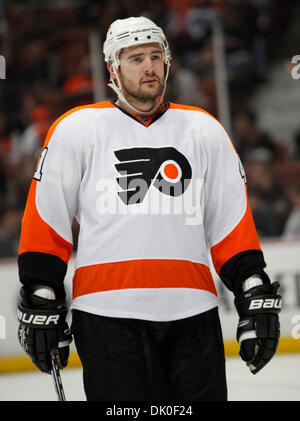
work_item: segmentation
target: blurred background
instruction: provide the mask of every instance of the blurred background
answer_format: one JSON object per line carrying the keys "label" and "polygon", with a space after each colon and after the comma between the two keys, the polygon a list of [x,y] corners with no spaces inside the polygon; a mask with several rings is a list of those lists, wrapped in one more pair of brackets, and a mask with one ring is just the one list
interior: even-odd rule
{"label": "blurred background", "polygon": [[[145,3],[137,0],[0,0],[0,54],[6,60],[5,78],[0,76],[0,286],[3,292],[0,312],[3,317],[1,344],[0,357],[22,353],[16,341],[15,303],[18,288],[16,260],[22,217],[34,169],[47,131],[56,118],[73,107],[103,100],[115,100],[113,91],[107,86],[108,75],[103,58],[102,46],[108,27],[114,19],[140,15],[148,17],[162,27],[169,42],[173,58],[167,87],[166,100],[196,106],[204,109],[220,120],[228,132],[242,160],[247,178],[249,199],[257,229],[264,248],[272,279],[280,281],[286,314],[283,324],[284,338],[292,338],[285,352],[300,351],[300,140],[300,69],[296,68],[300,60],[300,2],[295,0],[149,0]],[[222,285],[218,285],[224,317],[225,339],[232,339],[235,334],[232,300],[228,298]],[[0,363],[0,372],[9,371],[7,359],[4,365]],[[9,303],[3,303],[10,287]]]}
{"label": "blurred background", "polygon": [[[172,101],[202,107],[220,120],[228,131],[245,167],[248,181],[249,196],[258,232],[263,238],[278,237],[291,238],[300,235],[300,80],[292,78],[292,58],[300,52],[300,2],[288,0],[148,0],[146,6],[135,0],[66,0],[28,1],[0,0],[0,54],[6,59],[6,79],[0,80],[0,258],[14,257],[17,253],[21,220],[32,175],[46,132],[55,119],[72,107],[106,99],[114,99],[114,93],[107,85],[108,77],[102,54],[102,46],[108,26],[114,19],[142,15],[152,19],[163,28],[169,41],[173,57],[166,98]],[[218,48],[213,23],[216,17],[220,17],[223,49]]]}

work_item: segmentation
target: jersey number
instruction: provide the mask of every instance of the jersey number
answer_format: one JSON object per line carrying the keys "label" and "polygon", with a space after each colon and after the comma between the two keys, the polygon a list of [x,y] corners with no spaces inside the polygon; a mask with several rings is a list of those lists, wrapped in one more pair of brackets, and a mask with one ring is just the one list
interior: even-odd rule
{"label": "jersey number", "polygon": [[44,163],[48,150],[48,149],[46,146],[42,151],[39,158],[36,169],[35,170],[33,178],[39,181],[41,181],[42,175],[42,170]]}

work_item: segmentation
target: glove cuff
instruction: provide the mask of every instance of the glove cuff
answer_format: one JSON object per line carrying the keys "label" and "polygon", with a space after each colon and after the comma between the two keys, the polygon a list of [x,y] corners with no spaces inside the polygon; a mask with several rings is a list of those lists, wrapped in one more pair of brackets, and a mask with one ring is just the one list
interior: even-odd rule
{"label": "glove cuff", "polygon": [[68,312],[67,307],[65,301],[57,300],[51,300],[40,297],[33,294],[29,297],[26,293],[25,289],[22,287],[20,292],[21,296],[21,300],[18,306],[18,318],[21,323],[27,327],[47,329],[55,327],[64,322]]}
{"label": "glove cuff", "polygon": [[258,275],[253,275],[245,280],[242,284],[242,291],[245,292],[246,292],[255,287],[263,285],[263,282],[260,276]]}
{"label": "glove cuff", "polygon": [[235,306],[239,315],[244,317],[247,316],[252,316],[256,314],[273,313],[280,313],[282,306],[282,301],[281,296],[277,294],[277,290],[279,287],[279,282],[275,282],[269,285],[264,285],[255,287],[248,291],[236,297],[234,301]]}

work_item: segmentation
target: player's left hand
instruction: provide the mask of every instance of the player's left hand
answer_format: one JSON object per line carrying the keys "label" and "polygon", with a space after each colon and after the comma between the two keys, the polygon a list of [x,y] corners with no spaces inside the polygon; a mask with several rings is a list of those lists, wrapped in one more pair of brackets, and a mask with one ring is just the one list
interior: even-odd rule
{"label": "player's left hand", "polygon": [[278,313],[281,311],[281,296],[276,293],[280,285],[277,281],[272,284],[266,284],[252,288],[248,291],[236,296],[234,302],[239,315],[239,321],[237,331],[237,339],[240,345],[240,356],[247,364],[252,373],[255,374],[263,368],[271,359],[274,355],[278,345],[280,334],[280,326]]}

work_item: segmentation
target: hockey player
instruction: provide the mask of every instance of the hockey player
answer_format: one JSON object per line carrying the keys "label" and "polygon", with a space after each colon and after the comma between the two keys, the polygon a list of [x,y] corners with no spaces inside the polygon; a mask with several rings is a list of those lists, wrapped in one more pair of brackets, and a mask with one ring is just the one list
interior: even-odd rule
{"label": "hockey player", "polygon": [[272,283],[264,270],[266,266],[247,199],[245,174],[238,156],[225,130],[218,121],[202,109],[165,101],[164,96],[171,56],[167,41],[161,29],[147,18],[137,17],[114,21],[108,31],[103,50],[113,89],[119,98],[114,102],[102,102],[72,109],[57,120],[49,130],[33,178],[23,219],[18,262],[21,286],[19,341],[38,368],[47,373],[51,369],[49,353],[51,349],[58,348],[62,368],[67,365],[71,335],[65,320],[67,312],[64,278],[72,250],[72,223],[74,215],[80,225],[72,299],[72,332],[83,367],[84,386],[87,400],[190,400],[227,400],[224,349],[217,304],[217,293],[209,267],[208,249],[217,274],[232,293],[239,318],[237,333],[241,357],[255,375],[275,354],[280,334],[278,314],[281,304],[277,283]]}

